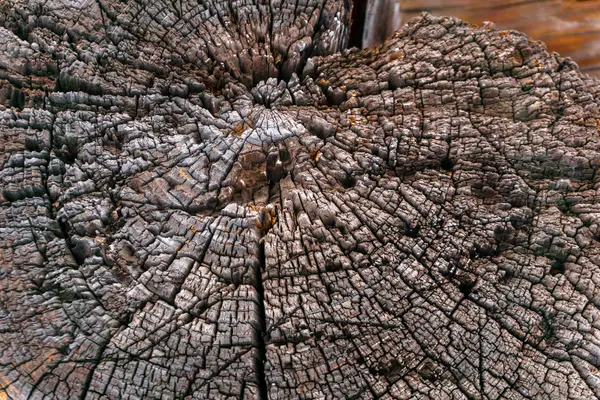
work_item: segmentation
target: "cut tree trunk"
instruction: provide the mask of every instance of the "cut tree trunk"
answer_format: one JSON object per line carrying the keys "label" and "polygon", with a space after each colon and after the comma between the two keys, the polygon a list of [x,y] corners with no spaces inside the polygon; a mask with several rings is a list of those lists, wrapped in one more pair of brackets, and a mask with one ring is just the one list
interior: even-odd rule
{"label": "cut tree trunk", "polygon": [[564,56],[570,56],[577,62],[583,71],[600,78],[600,0],[544,0],[526,1],[488,0],[484,1],[476,0],[398,0],[401,10],[402,21],[407,21],[424,11],[428,11],[435,15],[452,15],[478,25],[485,21],[493,21],[499,29],[515,29],[527,33],[532,39],[544,41],[550,51],[555,51]]}
{"label": "cut tree trunk", "polygon": [[600,173],[600,82],[582,73],[572,61],[547,52],[544,45],[518,33],[471,26],[459,20],[423,14],[405,26],[380,47],[361,50],[348,48],[353,5],[345,1],[121,1],[15,0],[0,7],[0,253],[0,399],[424,398],[447,399],[588,399],[600,396]]}

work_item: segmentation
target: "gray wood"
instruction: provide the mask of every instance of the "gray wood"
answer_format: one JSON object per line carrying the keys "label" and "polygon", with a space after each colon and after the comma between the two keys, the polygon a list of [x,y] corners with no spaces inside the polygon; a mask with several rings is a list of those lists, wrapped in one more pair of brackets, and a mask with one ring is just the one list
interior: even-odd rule
{"label": "gray wood", "polygon": [[14,1],[0,9],[0,399],[364,398],[511,399],[595,398],[599,396],[600,212],[600,84],[565,59],[519,33],[470,26],[456,19],[423,15],[407,24],[382,46],[365,50],[347,49],[352,6],[342,1],[134,2],[52,0],[45,3]]}

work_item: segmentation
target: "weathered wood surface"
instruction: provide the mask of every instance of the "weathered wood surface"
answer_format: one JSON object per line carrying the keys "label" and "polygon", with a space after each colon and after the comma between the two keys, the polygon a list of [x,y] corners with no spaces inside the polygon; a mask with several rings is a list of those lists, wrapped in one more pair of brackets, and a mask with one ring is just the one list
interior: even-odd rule
{"label": "weathered wood surface", "polygon": [[600,97],[600,83],[522,34],[469,26],[459,20],[424,15],[412,21],[379,49],[338,51],[347,44],[350,11],[344,2],[137,2],[56,0],[44,3],[6,2],[0,14],[0,257],[0,398],[20,399],[211,398],[354,398],[525,399],[592,398],[600,396],[600,290]]}
{"label": "weathered wood surface", "polygon": [[428,11],[435,15],[452,15],[478,25],[485,21],[493,21],[499,29],[515,29],[527,33],[532,39],[544,41],[550,51],[555,51],[564,56],[570,56],[579,64],[582,70],[596,77],[600,77],[600,0],[520,0],[516,1],[498,0],[399,0],[402,21],[407,21],[423,11]]}

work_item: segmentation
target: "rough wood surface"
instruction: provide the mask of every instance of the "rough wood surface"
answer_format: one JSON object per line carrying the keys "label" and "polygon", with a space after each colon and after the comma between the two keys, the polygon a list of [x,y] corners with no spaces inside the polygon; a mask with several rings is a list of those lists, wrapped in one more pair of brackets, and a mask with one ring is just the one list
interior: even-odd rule
{"label": "rough wood surface", "polygon": [[341,1],[134,2],[53,0],[42,3],[15,1],[0,10],[0,258],[0,398],[61,399],[289,398],[586,399],[600,396],[600,173],[600,83],[520,33],[473,27],[456,19],[421,15],[382,46],[367,50],[345,50],[352,5]]}
{"label": "rough wood surface", "polygon": [[600,78],[600,0],[520,0],[516,1],[498,0],[398,0],[401,10],[401,18],[404,23],[423,11],[427,11],[435,15],[452,15],[478,25],[485,21],[493,21],[499,29],[514,29],[527,33],[532,39],[544,41],[550,51],[555,51],[564,56],[570,56],[579,64],[582,70]]}

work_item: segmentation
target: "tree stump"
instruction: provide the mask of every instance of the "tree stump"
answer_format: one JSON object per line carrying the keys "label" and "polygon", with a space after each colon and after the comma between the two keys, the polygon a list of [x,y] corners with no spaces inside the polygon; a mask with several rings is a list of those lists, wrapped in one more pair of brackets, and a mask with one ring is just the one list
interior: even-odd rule
{"label": "tree stump", "polygon": [[421,14],[377,48],[348,48],[353,5],[345,1],[121,1],[15,0],[0,7],[0,387],[0,399],[96,399],[329,398],[544,399],[600,397],[600,290],[600,82],[580,72],[575,64],[517,32],[470,26],[460,20]]}

